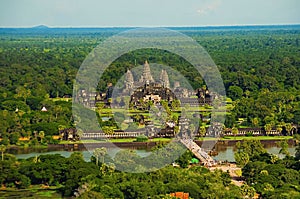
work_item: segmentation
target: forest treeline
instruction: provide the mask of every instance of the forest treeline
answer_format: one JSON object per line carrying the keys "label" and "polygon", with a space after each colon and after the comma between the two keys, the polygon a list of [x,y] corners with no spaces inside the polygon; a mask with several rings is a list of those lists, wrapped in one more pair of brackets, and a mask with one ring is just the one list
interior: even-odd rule
{"label": "forest treeline", "polygon": [[[0,29],[0,119],[1,137],[10,137],[13,133],[24,136],[28,133],[44,131],[48,136],[57,133],[57,128],[70,127],[74,124],[71,114],[71,103],[52,100],[55,98],[72,97],[73,83],[78,69],[85,58],[101,41],[121,30],[107,29],[101,31],[96,29],[88,29],[82,32],[74,30],[55,31],[50,29],[49,31],[10,30]],[[224,30],[220,29],[208,30],[187,29],[181,31],[190,36],[206,49],[220,70],[228,96],[233,100],[233,108],[227,116],[225,126],[230,127],[237,126],[237,118],[245,118],[243,126],[261,126],[270,125],[274,128],[281,127],[288,123],[298,124],[300,120],[300,76],[299,37],[300,27],[266,28],[262,30],[255,28],[228,29]],[[156,63],[170,66],[177,70],[187,78],[195,89],[205,84],[202,78],[189,63],[182,58],[165,51],[152,49],[145,49],[125,54],[113,62],[100,79],[98,87],[99,91],[105,91],[108,82],[116,83],[121,76],[129,69],[142,64],[147,60],[151,63]],[[48,112],[40,112],[43,106],[47,107]]]}
{"label": "forest treeline", "polygon": [[[0,183],[7,188],[12,188],[23,189],[42,184],[53,187],[57,187],[57,192],[61,193],[64,198],[72,196],[78,196],[78,198],[149,198],[166,198],[168,194],[183,191],[189,193],[192,198],[207,198],[212,195],[221,198],[242,198],[242,196],[248,194],[238,187],[231,184],[231,180],[229,174],[221,171],[211,172],[206,168],[198,166],[189,169],[170,166],[164,168],[150,173],[129,173],[117,171],[113,165],[102,163],[96,164],[94,156],[91,163],[84,161],[82,153],[74,152],[68,159],[58,154],[52,155],[42,155],[24,160],[17,160],[13,155],[5,154],[4,160],[0,160]],[[125,151],[122,158],[129,161],[123,162],[124,166],[129,166],[132,160],[127,157],[139,156],[131,151]]]}
{"label": "forest treeline", "polygon": [[[180,192],[189,193],[190,198],[253,198],[256,193],[265,198],[299,198],[300,194],[299,184],[300,154],[300,144],[296,150],[296,157],[291,157],[287,149],[288,145],[285,140],[280,143],[281,148],[280,153],[286,155],[282,160],[276,155],[267,153],[262,144],[257,140],[245,140],[242,142],[237,143],[237,150],[235,154],[235,158],[237,162],[242,168],[242,172],[236,172],[237,177],[243,175],[244,179],[243,185],[239,187],[233,184],[229,172],[224,172],[217,169],[211,173],[206,167],[189,163],[193,155],[189,150],[182,154],[178,160],[176,160],[177,166],[170,165],[158,170],[154,170],[150,172],[143,172],[145,168],[139,164],[142,158],[135,151],[129,150],[122,150],[117,153],[114,159],[114,163],[110,162],[111,158],[104,147],[95,149],[89,162],[85,161],[82,153],[78,152],[72,153],[70,157],[66,158],[58,154],[50,154],[17,160],[15,156],[7,153],[2,149],[2,158],[0,161],[0,184],[8,189],[32,189],[37,186],[43,185],[49,188],[50,187],[65,198],[72,196],[81,198],[169,198],[169,193]],[[146,165],[152,165],[169,157],[168,153],[158,155],[158,157],[151,163]],[[122,169],[127,168],[133,169],[140,173],[129,173],[117,171],[122,167]],[[167,147],[176,151],[176,145],[168,145]],[[157,149],[163,146],[158,146]],[[153,151],[155,154],[155,147]]]}

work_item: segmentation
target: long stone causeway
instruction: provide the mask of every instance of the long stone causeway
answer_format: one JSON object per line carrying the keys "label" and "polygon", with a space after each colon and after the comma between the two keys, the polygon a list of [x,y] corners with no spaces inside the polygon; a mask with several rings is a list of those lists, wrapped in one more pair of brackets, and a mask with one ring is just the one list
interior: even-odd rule
{"label": "long stone causeway", "polygon": [[203,164],[207,166],[212,166],[216,164],[216,161],[210,156],[209,156],[207,152],[206,152],[191,139],[180,139],[180,142],[188,148]]}

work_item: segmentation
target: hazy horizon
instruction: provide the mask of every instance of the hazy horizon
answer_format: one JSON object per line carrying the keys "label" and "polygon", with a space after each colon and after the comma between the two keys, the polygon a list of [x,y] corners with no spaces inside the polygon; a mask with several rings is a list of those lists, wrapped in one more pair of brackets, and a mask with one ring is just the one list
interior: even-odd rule
{"label": "hazy horizon", "polygon": [[47,0],[43,1],[37,0],[26,0],[22,1],[14,0],[0,0],[0,27],[7,28],[27,28],[41,25],[45,25],[49,27],[84,27],[184,27],[221,26],[268,25],[295,25],[300,24],[300,1],[296,0],[267,0],[263,1],[257,0],[250,1],[242,0],[189,0],[185,1],[175,0],[132,0],[128,1],[120,0],[53,0]]}
{"label": "hazy horizon", "polygon": [[200,27],[198,28],[223,27],[241,27],[254,26],[252,27],[259,26],[300,26],[300,23],[288,24],[289,23],[285,24],[242,24],[214,25],[202,25],[194,26],[190,25],[174,26],[50,26],[43,24],[39,24],[31,26],[17,26],[5,27],[0,26],[0,28],[8,28],[6,29],[15,28],[21,28],[19,29],[26,28],[37,28],[37,29],[41,27],[41,29],[46,28],[54,29],[57,28],[196,28]]}

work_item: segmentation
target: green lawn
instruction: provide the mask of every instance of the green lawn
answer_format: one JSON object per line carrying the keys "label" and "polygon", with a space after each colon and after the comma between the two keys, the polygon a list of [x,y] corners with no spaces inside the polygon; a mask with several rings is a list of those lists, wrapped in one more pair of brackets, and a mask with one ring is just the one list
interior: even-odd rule
{"label": "green lawn", "polygon": [[195,140],[202,141],[217,140],[219,140],[219,138],[210,137],[206,137],[202,138],[204,137],[198,137],[200,138],[196,138]]}
{"label": "green lawn", "polygon": [[291,136],[235,136],[237,137],[231,136],[226,136],[221,139],[222,140],[245,140],[243,139],[248,140],[252,139],[259,140],[278,140],[293,139],[293,137]]}
{"label": "green lawn", "polygon": [[41,149],[45,149],[49,146],[45,145],[41,145],[41,144],[29,146],[27,142],[26,144],[26,141],[19,141],[19,144],[17,145],[8,145],[8,148],[15,148],[13,147],[22,148],[28,148]]}
{"label": "green lawn", "polygon": [[[196,138],[196,140],[204,141],[215,140],[248,140],[252,139],[259,140],[278,140],[293,139],[293,137],[291,136],[252,136],[235,136],[237,137],[231,136],[226,136],[222,138],[205,137],[203,138]],[[81,140],[79,141],[74,142],[70,141],[62,141],[58,144],[71,144],[90,143],[98,143],[105,142],[107,141],[105,140]],[[136,141],[136,138],[120,138],[118,139],[112,139],[106,140],[108,141],[117,143],[124,142],[132,142]],[[172,140],[172,138],[155,138],[153,139],[149,139],[148,143],[149,142],[167,142]]]}
{"label": "green lawn", "polygon": [[162,142],[166,141],[170,141],[173,139],[171,138],[155,138],[148,141],[157,142],[162,141]]}
{"label": "green lawn", "polygon": [[60,141],[59,144],[74,144],[89,143],[98,143],[103,142],[105,141],[97,140],[81,140],[73,142],[74,141],[68,141],[62,140],[64,141]]}
{"label": "green lawn", "polygon": [[[90,139],[92,140],[82,140],[73,142],[71,141],[62,141],[58,144],[72,144],[89,143],[98,143],[105,142],[107,141],[106,140],[94,140]],[[121,138],[117,139],[111,139],[107,140],[108,141],[113,142],[119,143],[117,142],[132,142],[136,141],[136,138]],[[149,142],[164,142],[171,141],[171,138],[156,138],[152,139],[149,139]]]}
{"label": "green lawn", "polygon": [[120,138],[122,139],[111,139],[108,141],[117,143],[120,142],[133,142],[137,139],[133,138],[122,138],[124,139]]}
{"label": "green lawn", "polygon": [[[123,138],[119,139],[110,139],[110,142],[133,142],[137,139],[133,138],[126,138],[122,139]],[[171,141],[171,138],[155,138],[153,139],[149,139],[148,143],[149,142],[164,142]]]}
{"label": "green lawn", "polygon": [[49,100],[51,100],[55,102],[56,101],[64,101],[69,102],[70,101],[71,103],[72,99],[73,98],[49,98]]}

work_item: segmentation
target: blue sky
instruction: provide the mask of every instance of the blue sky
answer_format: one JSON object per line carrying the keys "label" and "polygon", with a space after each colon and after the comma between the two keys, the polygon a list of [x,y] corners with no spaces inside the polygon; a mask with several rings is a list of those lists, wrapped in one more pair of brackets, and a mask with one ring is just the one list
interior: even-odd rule
{"label": "blue sky", "polygon": [[136,26],[196,26],[219,25],[234,25],[257,24],[300,24],[300,0],[0,0],[0,27],[29,27],[42,24],[52,27],[79,27]]}

